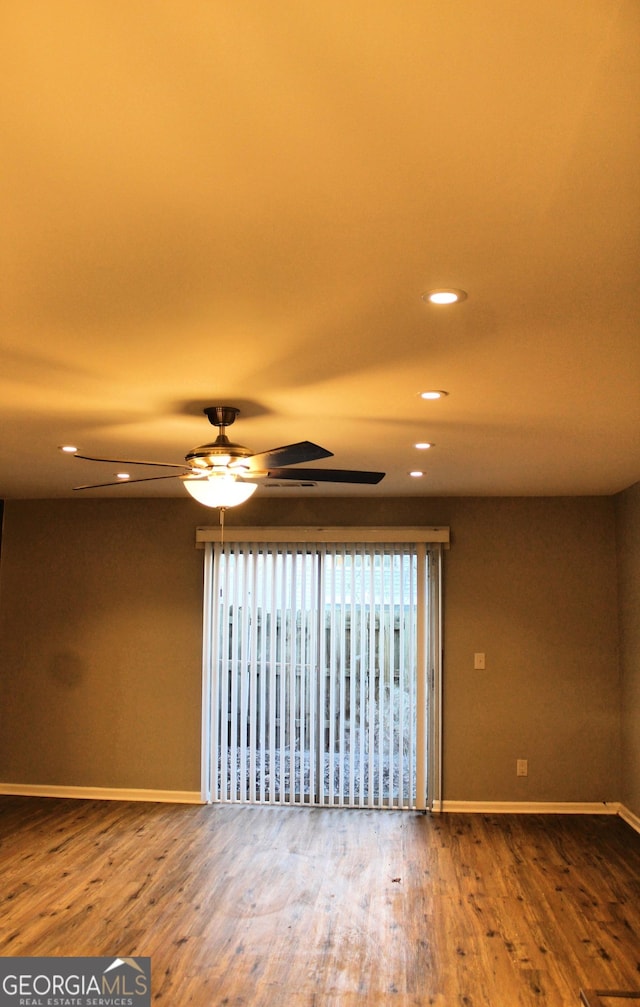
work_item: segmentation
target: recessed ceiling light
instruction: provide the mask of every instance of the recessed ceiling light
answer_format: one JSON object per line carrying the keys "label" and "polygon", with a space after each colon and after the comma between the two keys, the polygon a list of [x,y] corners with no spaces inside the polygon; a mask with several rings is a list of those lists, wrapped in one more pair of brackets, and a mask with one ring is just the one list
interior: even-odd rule
{"label": "recessed ceiling light", "polygon": [[59,450],[65,453],[73,454],[77,453],[78,449],[76,446],[68,445],[63,445],[65,446],[60,446]]}
{"label": "recessed ceiling light", "polygon": [[123,472],[121,473],[117,473],[116,477],[120,480],[126,480],[130,478],[130,474],[128,473]]}
{"label": "recessed ceiling light", "polygon": [[436,446],[432,443],[428,442],[419,442],[414,445],[414,447],[419,450],[426,450]]}
{"label": "recessed ceiling light", "polygon": [[424,471],[415,470],[410,472],[409,471],[409,475],[414,478],[419,478],[424,476]]}
{"label": "recessed ceiling light", "polygon": [[422,299],[427,302],[437,305],[448,305],[460,302],[467,298],[467,293],[461,289],[451,288],[440,288],[428,291],[422,294]]}
{"label": "recessed ceiling light", "polygon": [[436,400],[448,396],[449,392],[442,390],[428,390],[420,393],[420,398],[427,400]]}

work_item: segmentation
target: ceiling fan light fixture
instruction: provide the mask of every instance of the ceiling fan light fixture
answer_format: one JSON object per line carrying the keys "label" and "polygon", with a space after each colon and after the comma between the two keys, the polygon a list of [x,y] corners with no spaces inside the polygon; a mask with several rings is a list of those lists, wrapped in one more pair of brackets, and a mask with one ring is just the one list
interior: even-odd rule
{"label": "ceiling fan light fixture", "polygon": [[182,479],[184,486],[193,498],[203,505],[214,508],[227,508],[236,506],[243,503],[250,498],[257,488],[257,483],[238,481],[234,475],[227,473],[213,472],[206,478],[187,476]]}
{"label": "ceiling fan light fixture", "polygon": [[467,293],[463,290],[455,288],[437,288],[439,289],[430,290],[423,293],[422,298],[425,302],[437,305],[449,305],[461,302],[466,299]]}

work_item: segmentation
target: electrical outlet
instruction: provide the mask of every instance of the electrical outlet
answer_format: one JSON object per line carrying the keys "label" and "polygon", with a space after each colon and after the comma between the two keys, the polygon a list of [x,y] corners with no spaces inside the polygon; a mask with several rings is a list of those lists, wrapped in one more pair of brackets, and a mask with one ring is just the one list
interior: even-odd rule
{"label": "electrical outlet", "polygon": [[516,775],[519,777],[524,777],[528,776],[528,760],[520,758],[516,760]]}

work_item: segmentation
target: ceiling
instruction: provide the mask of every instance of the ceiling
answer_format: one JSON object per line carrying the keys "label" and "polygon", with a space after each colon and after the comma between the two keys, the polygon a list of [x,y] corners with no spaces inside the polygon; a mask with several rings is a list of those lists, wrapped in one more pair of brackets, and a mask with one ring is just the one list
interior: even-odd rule
{"label": "ceiling", "polygon": [[[232,438],[258,451],[307,438],[333,451],[330,467],[380,469],[388,474],[378,486],[262,487],[260,493],[375,496],[612,494],[640,480],[640,334],[637,295],[640,284],[640,6],[632,0],[540,0],[534,5],[478,0],[233,0],[4,0],[0,9],[0,93],[3,153],[0,162],[0,497],[71,497],[74,485],[110,479],[116,469],[62,456],[59,445],[74,443],[87,455],[181,462],[188,450],[216,436],[201,409],[219,403],[241,408]],[[89,496],[182,496],[179,479],[88,491]],[[422,292],[442,285],[466,290],[467,300],[449,307],[425,304]],[[427,388],[449,391],[439,402],[419,398]],[[435,442],[430,451],[416,451],[416,441]]]}

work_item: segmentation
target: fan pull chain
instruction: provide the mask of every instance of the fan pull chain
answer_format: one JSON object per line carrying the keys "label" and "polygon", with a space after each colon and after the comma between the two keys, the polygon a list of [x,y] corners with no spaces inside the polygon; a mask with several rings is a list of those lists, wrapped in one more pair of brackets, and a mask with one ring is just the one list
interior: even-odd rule
{"label": "fan pull chain", "polygon": [[221,545],[224,545],[224,515],[226,508],[224,507],[219,508],[220,514],[220,521],[221,535],[220,539]]}

